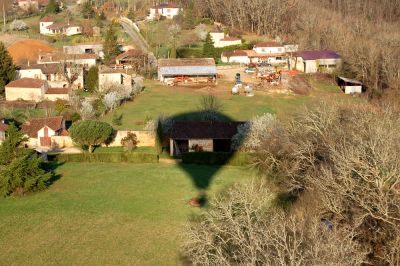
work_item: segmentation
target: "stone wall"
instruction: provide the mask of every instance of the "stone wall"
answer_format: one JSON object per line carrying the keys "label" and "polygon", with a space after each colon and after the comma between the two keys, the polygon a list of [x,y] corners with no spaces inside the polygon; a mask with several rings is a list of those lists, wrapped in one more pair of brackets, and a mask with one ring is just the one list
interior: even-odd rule
{"label": "stone wall", "polygon": [[155,147],[155,136],[152,135],[151,132],[147,131],[130,131],[126,130],[124,131],[120,130],[122,131],[118,131],[115,137],[113,142],[108,145],[110,147],[115,147],[122,146],[121,144],[121,140],[125,137],[127,136],[128,132],[131,132],[137,135],[138,142],[139,140],[138,147],[147,146]]}

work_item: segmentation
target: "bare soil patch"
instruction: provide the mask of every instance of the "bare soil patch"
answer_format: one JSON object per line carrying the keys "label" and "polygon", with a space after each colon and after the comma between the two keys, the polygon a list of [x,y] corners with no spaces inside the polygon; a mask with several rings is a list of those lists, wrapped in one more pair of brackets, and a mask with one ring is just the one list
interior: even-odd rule
{"label": "bare soil patch", "polygon": [[8,50],[14,61],[14,63],[18,65],[30,63],[36,63],[39,53],[49,53],[55,51],[56,49],[50,46],[50,45],[43,41],[32,39],[26,39],[20,40],[15,42],[9,46],[7,50]]}

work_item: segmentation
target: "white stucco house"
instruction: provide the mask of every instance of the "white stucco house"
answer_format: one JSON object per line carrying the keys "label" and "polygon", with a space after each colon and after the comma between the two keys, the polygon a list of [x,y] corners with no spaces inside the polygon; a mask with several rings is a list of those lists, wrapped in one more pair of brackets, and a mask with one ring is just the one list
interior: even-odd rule
{"label": "white stucco house", "polygon": [[82,28],[79,24],[73,23],[55,22],[55,19],[46,16],[40,20],[39,24],[40,34],[50,36],[62,35],[69,36],[77,35],[82,33]]}
{"label": "white stucco house", "polygon": [[151,20],[163,18],[169,19],[173,19],[174,17],[178,15],[181,10],[177,5],[170,3],[164,3],[157,5],[150,8],[149,13],[147,19]]}
{"label": "white stucco house", "polygon": [[242,40],[240,38],[227,36],[225,34],[223,31],[217,28],[216,28],[210,32],[210,35],[213,41],[214,45],[214,47],[219,48],[236,45],[240,45],[242,44]]}
{"label": "white stucco house", "polygon": [[224,63],[233,63],[246,64],[250,64],[251,62],[251,61],[246,51],[244,50],[236,50],[234,51],[228,51],[222,52],[221,57],[221,61]]}
{"label": "white stucco house", "polygon": [[328,50],[317,50],[315,51],[303,51],[297,52],[291,61],[292,68],[307,73],[315,73],[319,72],[326,73],[331,73],[340,68],[342,64],[342,60],[336,52]]}

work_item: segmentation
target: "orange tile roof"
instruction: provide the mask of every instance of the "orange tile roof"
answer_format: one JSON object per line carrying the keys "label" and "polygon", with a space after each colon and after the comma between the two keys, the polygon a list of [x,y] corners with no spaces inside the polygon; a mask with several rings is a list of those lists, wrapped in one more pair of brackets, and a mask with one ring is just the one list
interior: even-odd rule
{"label": "orange tile roof", "polygon": [[40,88],[45,85],[46,81],[38,79],[27,78],[23,78],[21,79],[15,80],[11,82],[6,85],[6,88]]}
{"label": "orange tile roof", "polygon": [[29,136],[34,138],[37,137],[37,132],[41,129],[46,126],[55,131],[57,131],[63,129],[63,117],[61,116],[57,116],[55,117],[51,117],[32,119],[30,120],[26,123],[22,125],[22,132],[23,132]]}

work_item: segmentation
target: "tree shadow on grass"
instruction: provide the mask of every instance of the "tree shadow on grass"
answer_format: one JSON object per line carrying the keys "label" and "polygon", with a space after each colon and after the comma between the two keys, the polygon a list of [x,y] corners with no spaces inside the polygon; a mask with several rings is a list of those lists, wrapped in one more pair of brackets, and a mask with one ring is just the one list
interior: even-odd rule
{"label": "tree shadow on grass", "polygon": [[61,178],[63,176],[60,174],[56,173],[56,170],[63,165],[64,165],[64,162],[62,162],[55,160],[51,160],[43,163],[42,166],[44,170],[51,173],[51,177],[50,178],[47,182],[47,187],[51,186],[53,184]]}

